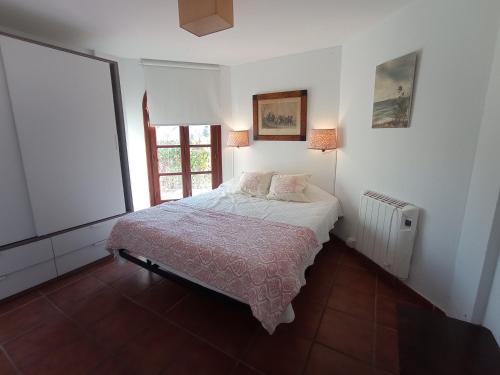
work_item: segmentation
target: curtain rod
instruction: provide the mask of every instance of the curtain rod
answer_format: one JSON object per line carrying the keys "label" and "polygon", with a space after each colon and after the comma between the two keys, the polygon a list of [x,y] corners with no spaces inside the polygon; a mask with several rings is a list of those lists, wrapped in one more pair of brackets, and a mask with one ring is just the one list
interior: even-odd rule
{"label": "curtain rod", "polygon": [[209,64],[197,63],[187,62],[171,61],[163,60],[145,59],[141,59],[140,64],[146,66],[169,67],[175,68],[192,69],[215,70],[220,70],[220,66],[216,64]]}

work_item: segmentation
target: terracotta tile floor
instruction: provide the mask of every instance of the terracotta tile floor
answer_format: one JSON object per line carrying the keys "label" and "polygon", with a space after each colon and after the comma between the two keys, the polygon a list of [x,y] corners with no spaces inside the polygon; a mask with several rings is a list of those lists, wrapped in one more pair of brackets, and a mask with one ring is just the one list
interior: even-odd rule
{"label": "terracotta tile floor", "polygon": [[303,374],[398,374],[398,344],[396,303],[407,303],[434,308],[384,274],[369,262],[346,247],[340,240],[334,239],[324,247],[307,277],[307,284],[293,303],[296,315],[294,323],[279,326],[274,335],[268,335],[251,315],[249,308],[198,289],[164,279],[121,259],[107,259],[16,297],[0,303],[0,374]]}

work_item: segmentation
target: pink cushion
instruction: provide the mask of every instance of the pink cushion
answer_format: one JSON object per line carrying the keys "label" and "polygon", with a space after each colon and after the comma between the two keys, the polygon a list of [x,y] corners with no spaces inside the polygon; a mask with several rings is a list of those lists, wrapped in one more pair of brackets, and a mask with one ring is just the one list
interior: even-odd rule
{"label": "pink cushion", "polygon": [[275,172],[269,172],[265,173],[259,172],[244,172],[240,179],[240,185],[239,187],[241,192],[248,194],[252,196],[261,197],[265,197],[269,192],[269,188],[271,183],[271,179],[274,173]]}
{"label": "pink cushion", "polygon": [[309,202],[309,200],[304,193],[310,175],[278,175],[273,175],[269,193],[267,196],[268,199],[300,202]]}

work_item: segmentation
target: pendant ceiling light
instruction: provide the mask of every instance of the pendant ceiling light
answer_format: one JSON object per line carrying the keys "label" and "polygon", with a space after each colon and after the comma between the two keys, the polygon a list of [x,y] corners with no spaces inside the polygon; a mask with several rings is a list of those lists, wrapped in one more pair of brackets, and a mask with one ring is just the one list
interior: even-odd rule
{"label": "pendant ceiling light", "polygon": [[224,30],[234,26],[233,7],[233,0],[178,0],[180,27],[200,37],[209,34]]}

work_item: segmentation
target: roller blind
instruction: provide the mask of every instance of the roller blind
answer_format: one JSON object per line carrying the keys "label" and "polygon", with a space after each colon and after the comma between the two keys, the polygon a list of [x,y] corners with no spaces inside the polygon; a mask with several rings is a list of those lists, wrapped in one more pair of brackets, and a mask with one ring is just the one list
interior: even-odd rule
{"label": "roller blind", "polygon": [[171,63],[156,63],[149,60],[143,60],[150,118],[152,125],[173,125],[186,124],[190,125],[209,124],[219,124],[221,120],[220,111],[220,71],[218,65]]}

